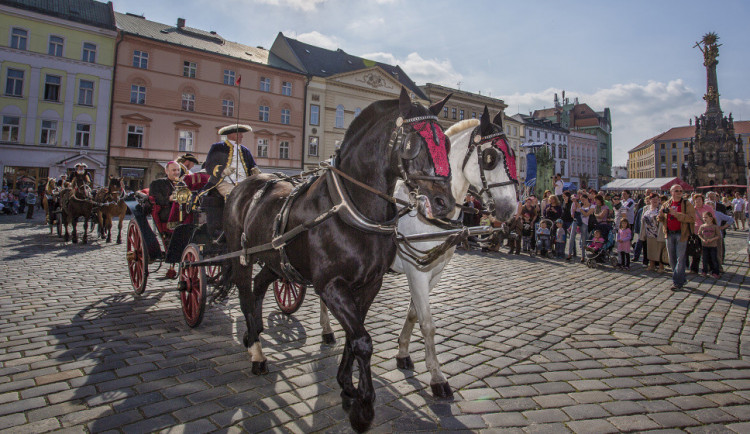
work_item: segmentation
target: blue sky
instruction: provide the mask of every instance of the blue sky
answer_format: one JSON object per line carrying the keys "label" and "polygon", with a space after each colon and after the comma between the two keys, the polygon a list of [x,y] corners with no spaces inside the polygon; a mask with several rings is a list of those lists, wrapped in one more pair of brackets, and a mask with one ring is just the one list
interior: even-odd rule
{"label": "blue sky", "polygon": [[552,106],[553,94],[564,90],[571,101],[577,97],[597,111],[609,106],[613,119],[614,163],[625,165],[628,149],[671,127],[687,125],[689,118],[704,112],[705,74],[700,51],[692,46],[709,30],[721,36],[718,76],[722,107],[726,114],[733,112],[736,120],[750,120],[750,86],[746,85],[750,70],[750,32],[746,31],[750,16],[750,2],[744,1],[583,1],[443,1],[372,0],[366,1],[318,0],[114,0],[115,11],[143,14],[150,20],[172,24],[180,17],[185,18],[188,26],[215,31],[229,40],[269,48],[278,32],[327,48],[340,48],[352,54],[400,65],[419,84],[431,82],[477,92],[505,99],[508,115]]}

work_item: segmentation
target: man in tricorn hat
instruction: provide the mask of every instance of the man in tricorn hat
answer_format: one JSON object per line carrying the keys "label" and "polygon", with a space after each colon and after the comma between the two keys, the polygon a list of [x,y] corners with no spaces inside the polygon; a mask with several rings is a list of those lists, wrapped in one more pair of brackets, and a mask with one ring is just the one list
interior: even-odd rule
{"label": "man in tricorn hat", "polygon": [[199,160],[191,153],[186,153],[178,158],[176,161],[180,167],[180,177],[182,177],[191,172],[190,171],[195,165],[200,164]]}
{"label": "man in tricorn hat", "polygon": [[75,170],[72,174],[70,180],[71,183],[76,180],[79,181],[75,184],[81,185],[82,183],[90,187],[92,186],[92,181],[87,171],[87,165],[83,162],[75,164]]}
{"label": "man in tricorn hat", "polygon": [[235,186],[247,177],[260,172],[250,151],[241,144],[244,133],[251,132],[252,128],[248,125],[232,124],[218,130],[219,135],[226,136],[226,140],[213,144],[208,153],[203,167],[211,177],[201,193],[206,195],[203,200],[202,207],[206,215],[209,234],[216,237],[220,234],[223,215],[223,206],[224,200]]}

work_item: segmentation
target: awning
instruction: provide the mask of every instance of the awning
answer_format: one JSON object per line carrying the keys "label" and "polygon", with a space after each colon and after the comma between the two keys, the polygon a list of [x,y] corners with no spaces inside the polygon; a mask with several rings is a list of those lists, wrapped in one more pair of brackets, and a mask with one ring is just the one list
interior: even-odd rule
{"label": "awning", "polygon": [[676,177],[672,177],[668,178],[644,178],[622,179],[617,179],[601,187],[602,190],[609,191],[636,190],[645,190],[647,189],[663,191],[668,191],[673,185],[678,184],[686,191],[692,191],[693,187]]}
{"label": "awning", "polygon": [[695,188],[698,189],[718,189],[723,188],[742,189],[747,189],[748,187],[747,185],[725,184],[716,184],[718,185],[700,186]]}

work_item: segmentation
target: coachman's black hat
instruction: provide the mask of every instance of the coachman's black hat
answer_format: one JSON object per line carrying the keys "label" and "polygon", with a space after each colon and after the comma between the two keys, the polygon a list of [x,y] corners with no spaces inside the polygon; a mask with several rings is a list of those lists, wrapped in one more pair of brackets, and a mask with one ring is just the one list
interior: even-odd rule
{"label": "coachman's black hat", "polygon": [[248,125],[239,124],[231,124],[233,125],[228,125],[219,129],[218,134],[221,135],[226,135],[234,133],[244,133],[251,132],[252,128]]}
{"label": "coachman's black hat", "polygon": [[181,158],[185,161],[189,161],[194,163],[195,164],[200,164],[199,160],[192,154],[191,153],[187,153],[181,156]]}

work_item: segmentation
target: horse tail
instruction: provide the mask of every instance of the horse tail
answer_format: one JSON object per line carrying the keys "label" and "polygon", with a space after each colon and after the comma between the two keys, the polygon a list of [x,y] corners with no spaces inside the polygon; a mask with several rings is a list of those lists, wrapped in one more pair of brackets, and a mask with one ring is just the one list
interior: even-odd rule
{"label": "horse tail", "polygon": [[233,266],[234,260],[230,259],[226,259],[221,264],[220,270],[214,283],[214,290],[210,300],[212,302],[221,302],[227,299],[231,293],[233,288],[234,274],[234,268]]}

